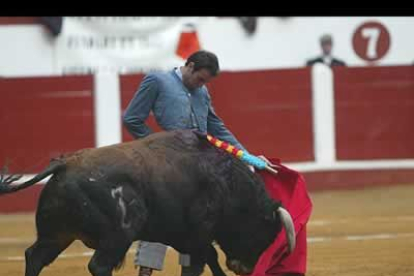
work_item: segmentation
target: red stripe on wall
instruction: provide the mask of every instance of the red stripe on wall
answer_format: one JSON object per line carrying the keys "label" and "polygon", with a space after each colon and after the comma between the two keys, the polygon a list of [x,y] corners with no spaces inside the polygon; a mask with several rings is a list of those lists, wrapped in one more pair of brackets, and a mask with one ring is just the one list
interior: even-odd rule
{"label": "red stripe on wall", "polygon": [[[297,161],[314,161],[313,146],[311,89],[310,68],[303,69],[272,70],[241,72],[223,72],[208,85],[213,104],[217,113],[224,121],[226,125],[244,146],[251,152],[257,154],[264,154],[270,156],[278,156],[286,162]],[[143,74],[121,76],[121,99],[123,112],[137,90],[142,79]],[[147,122],[156,132],[160,130],[152,115]],[[123,132],[123,141],[130,141],[131,137],[124,127]]]}
{"label": "red stripe on wall", "polygon": [[31,24],[39,24],[41,23],[39,17],[6,17],[0,16],[0,25],[12,25]]}
{"label": "red stripe on wall", "polygon": [[345,68],[334,68],[335,86],[335,111],[337,158],[341,160],[350,160],[399,158],[414,158],[414,133],[413,129],[414,115],[414,66],[397,66],[391,67]]}
{"label": "red stripe on wall", "polygon": [[286,162],[293,162],[314,160],[313,147],[312,120],[311,83],[311,76],[309,67],[303,69],[271,70],[240,72],[224,72],[208,85],[214,106],[217,113],[242,144],[251,152],[255,154],[264,154],[268,156],[277,156]]}
{"label": "red stripe on wall", "polygon": [[35,185],[28,188],[12,194],[2,195],[0,202],[0,213],[8,213],[27,212],[31,212],[35,210],[37,206],[37,202],[39,198],[41,190],[43,189],[44,185]]}
{"label": "red stripe on wall", "polygon": [[309,190],[313,191],[328,190],[336,190],[357,189],[381,186],[398,185],[405,184],[410,185],[414,184],[414,169],[394,169],[392,170],[358,170],[336,171],[309,172],[303,173],[305,179]]}
{"label": "red stripe on wall", "polygon": [[8,78],[0,80],[1,99],[0,104],[0,128],[2,132],[0,139],[0,167],[8,163],[11,173],[31,173],[38,172],[46,167],[50,159],[65,153],[88,147],[94,147],[94,141],[93,94],[93,76],[67,76],[61,77]]}

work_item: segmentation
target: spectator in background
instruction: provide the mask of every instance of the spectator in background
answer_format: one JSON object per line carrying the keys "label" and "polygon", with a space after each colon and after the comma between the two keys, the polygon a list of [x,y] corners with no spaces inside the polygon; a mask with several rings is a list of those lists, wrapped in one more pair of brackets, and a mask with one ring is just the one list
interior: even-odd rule
{"label": "spectator in background", "polygon": [[257,24],[258,18],[256,17],[237,17],[243,28],[249,36],[255,34],[257,28]]}
{"label": "spectator in background", "polygon": [[332,36],[328,34],[326,34],[321,37],[320,42],[321,47],[322,51],[322,55],[315,58],[307,61],[306,66],[312,66],[316,63],[323,63],[330,67],[335,66],[346,66],[345,62],[336,58],[332,57],[333,41]]}

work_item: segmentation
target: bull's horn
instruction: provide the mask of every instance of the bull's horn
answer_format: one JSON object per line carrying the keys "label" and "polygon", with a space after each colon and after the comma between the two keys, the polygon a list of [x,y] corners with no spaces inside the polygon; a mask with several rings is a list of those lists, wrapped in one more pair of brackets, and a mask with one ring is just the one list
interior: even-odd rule
{"label": "bull's horn", "polygon": [[286,238],[288,242],[288,247],[289,253],[293,252],[294,248],[295,250],[296,243],[295,230],[293,222],[291,217],[287,210],[282,207],[278,207],[277,211],[281,219],[283,227],[284,227],[286,235]]}

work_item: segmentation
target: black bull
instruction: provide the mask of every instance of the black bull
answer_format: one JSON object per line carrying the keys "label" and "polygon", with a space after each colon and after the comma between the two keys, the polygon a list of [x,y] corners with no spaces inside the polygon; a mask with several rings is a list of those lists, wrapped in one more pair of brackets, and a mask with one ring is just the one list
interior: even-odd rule
{"label": "black bull", "polygon": [[226,255],[228,268],[238,274],[250,273],[261,254],[272,242],[284,225],[288,238],[290,249],[295,246],[292,236],[292,220],[280,203],[270,199],[259,176],[255,175],[240,160],[210,144],[203,135],[187,130],[158,133],[144,139],[95,149],[86,149],[52,160],[47,169],[30,180],[19,185],[9,185],[19,177],[11,176],[0,180],[0,194],[10,193],[30,186],[51,174],[52,176],[41,192],[36,213],[37,241],[25,251],[26,263],[26,276],[37,276],[43,267],[53,262],[61,252],[77,239],[96,251],[87,266],[93,276],[111,276],[114,268],[120,267],[129,248],[134,241],[141,240],[165,243],[182,253],[190,254],[193,263],[208,264],[215,276],[225,275],[218,264],[217,253],[212,243],[216,242]]}

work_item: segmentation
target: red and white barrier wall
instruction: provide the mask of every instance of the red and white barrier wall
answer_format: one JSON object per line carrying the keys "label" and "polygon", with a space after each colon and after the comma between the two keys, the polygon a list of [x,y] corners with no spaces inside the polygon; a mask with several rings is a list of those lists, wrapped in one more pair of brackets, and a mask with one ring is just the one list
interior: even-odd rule
{"label": "red and white barrier wall", "polygon": [[[311,68],[233,72],[224,72],[208,86],[217,112],[236,136],[251,153],[280,158],[287,165],[302,172],[305,176],[310,190],[345,188],[356,188],[369,185],[414,183],[414,134],[412,127],[414,120],[414,67],[406,66],[355,68],[351,67],[331,69],[322,65]],[[50,159],[64,153],[88,147],[98,147],[133,139],[122,126],[121,116],[144,76],[140,74],[118,76],[111,73],[100,73],[93,76],[10,78],[0,79],[0,127],[1,131],[0,166],[8,162],[10,173],[25,173],[24,181],[47,166]],[[0,197],[0,212],[30,211],[34,209],[43,184],[39,184],[15,194]],[[155,130],[159,130],[151,115],[148,122]]]}

